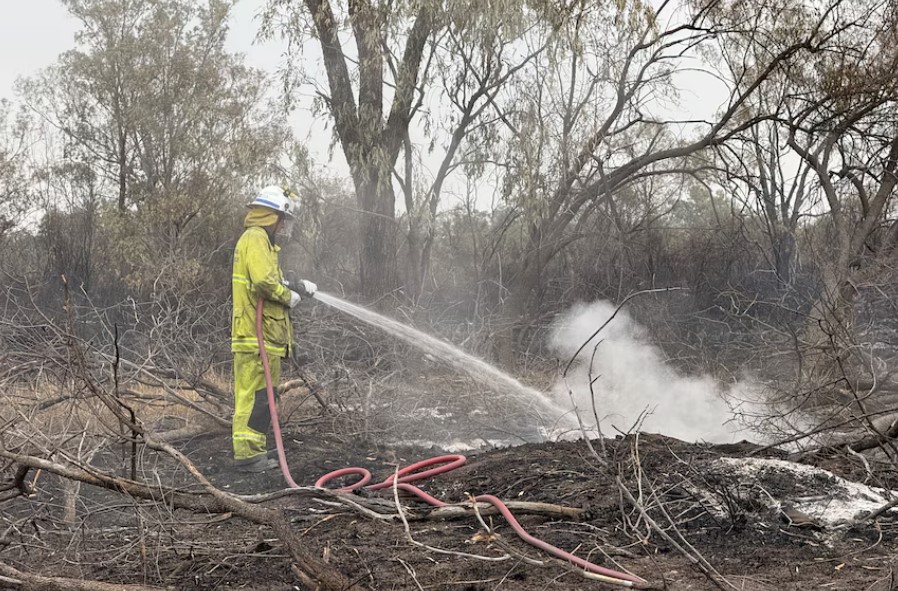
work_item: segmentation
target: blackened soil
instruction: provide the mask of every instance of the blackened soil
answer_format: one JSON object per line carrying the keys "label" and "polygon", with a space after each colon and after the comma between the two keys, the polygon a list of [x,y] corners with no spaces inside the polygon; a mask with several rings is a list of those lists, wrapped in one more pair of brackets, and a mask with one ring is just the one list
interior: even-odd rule
{"label": "blackened soil", "polygon": [[[716,447],[691,444],[654,435],[641,435],[588,445],[584,441],[534,444],[469,454],[467,465],[420,484],[427,492],[448,502],[465,502],[467,495],[492,494],[508,500],[544,502],[587,510],[582,520],[519,514],[520,523],[535,536],[610,568],[629,570],[662,589],[718,589],[681,551],[701,556],[735,589],[803,590],[808,589],[891,589],[898,528],[887,519],[867,528],[835,531],[789,525],[776,512],[740,493],[710,471],[715,457],[739,457],[757,450],[749,444]],[[85,486],[79,500],[77,521],[64,527],[61,522],[62,498],[59,483],[47,477],[36,498],[17,501],[21,515],[40,507],[32,522],[19,524],[14,543],[0,552],[0,559],[30,572],[184,589],[303,589],[282,544],[269,529],[236,517],[173,510]],[[485,517],[497,536],[476,535],[484,529],[473,516],[441,521],[419,520],[410,522],[411,542],[401,522],[373,520],[346,508],[334,508],[303,495],[272,501],[290,519],[308,548],[350,579],[367,588],[381,590],[610,589],[609,585],[585,579],[565,564],[520,541],[502,517]],[[293,478],[309,486],[323,473],[349,466],[366,467],[380,481],[400,466],[442,453],[439,449],[387,448],[356,438],[336,438],[309,427],[287,433],[286,444]],[[227,436],[209,436],[186,443],[181,448],[216,486],[231,493],[252,494],[284,488],[280,472],[246,475],[232,470]],[[189,490],[199,488],[183,470],[150,454],[141,458],[141,476]],[[648,510],[643,515],[622,497],[619,482]],[[767,491],[773,496],[786,499],[790,483],[783,479],[783,490]],[[668,540],[647,523],[649,518],[666,531]],[[107,457],[109,467],[120,461],[125,471],[125,457]],[[360,494],[390,500],[390,492]],[[604,466],[595,455],[609,458]],[[710,491],[702,499],[695,491]]]}

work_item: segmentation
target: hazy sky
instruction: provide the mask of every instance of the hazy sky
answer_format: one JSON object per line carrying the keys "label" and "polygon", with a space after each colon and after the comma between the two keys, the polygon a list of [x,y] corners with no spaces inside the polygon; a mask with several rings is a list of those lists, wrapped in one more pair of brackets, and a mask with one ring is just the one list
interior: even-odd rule
{"label": "hazy sky", "polygon": [[[30,75],[42,68],[51,65],[59,54],[74,47],[74,35],[78,28],[78,21],[70,16],[59,0],[0,0],[3,17],[0,21],[0,97],[9,99],[13,98],[13,87],[17,78]],[[245,53],[250,65],[274,72],[280,61],[280,51],[276,43],[263,45],[253,44],[258,23],[253,19],[262,3],[256,0],[241,0],[233,10],[228,45],[231,50]]]}
{"label": "hazy sky", "polygon": [[52,64],[60,53],[73,47],[76,23],[57,0],[0,0],[3,17],[0,21],[0,98],[13,99],[13,86],[17,78],[29,75],[42,68]]}

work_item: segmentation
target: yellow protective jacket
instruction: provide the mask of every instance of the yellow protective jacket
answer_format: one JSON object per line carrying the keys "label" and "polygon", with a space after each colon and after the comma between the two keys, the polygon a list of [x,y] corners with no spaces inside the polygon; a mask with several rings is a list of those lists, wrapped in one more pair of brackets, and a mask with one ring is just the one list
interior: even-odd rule
{"label": "yellow protective jacket", "polygon": [[264,299],[263,314],[263,333],[266,349],[270,355],[286,357],[292,344],[292,326],[287,312],[292,293],[282,282],[283,276],[278,261],[279,247],[272,244],[267,232],[262,227],[249,227],[244,231],[235,248],[232,279],[233,311],[232,315],[231,350],[236,353],[259,353],[256,332],[256,304],[260,296]]}

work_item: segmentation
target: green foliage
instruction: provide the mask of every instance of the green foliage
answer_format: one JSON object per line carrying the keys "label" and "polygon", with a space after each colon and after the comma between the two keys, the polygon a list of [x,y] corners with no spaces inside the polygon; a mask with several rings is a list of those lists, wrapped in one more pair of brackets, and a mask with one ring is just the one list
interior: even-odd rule
{"label": "green foliage", "polygon": [[56,122],[65,135],[64,153],[70,158],[90,159],[108,186],[103,190],[118,196],[120,209],[137,205],[162,193],[205,192],[210,195],[265,174],[288,138],[284,123],[266,101],[263,75],[242,65],[240,56],[229,54],[224,47],[229,2],[211,2],[204,7],[192,2],[151,0],[128,2],[117,0],[71,0],[66,5],[83,22],[78,48],[62,55],[59,63],[25,86],[26,97],[39,112]]}
{"label": "green foliage", "polygon": [[194,290],[211,276],[227,286],[227,244],[239,234],[240,209],[256,186],[278,178],[279,159],[291,140],[282,112],[271,105],[263,74],[244,65],[242,57],[225,50],[230,2],[212,0],[203,4],[184,0],[66,0],[67,9],[82,22],[76,48],[61,55],[59,62],[22,86],[27,103],[62,132],[58,151],[52,150],[36,174],[45,181],[41,196],[49,209],[42,232],[49,243],[68,240],[63,234],[68,224],[76,224],[81,239],[66,246],[75,252],[69,257],[55,257],[58,273],[69,267],[71,257],[92,261],[94,279],[107,288],[118,283],[139,291]]}

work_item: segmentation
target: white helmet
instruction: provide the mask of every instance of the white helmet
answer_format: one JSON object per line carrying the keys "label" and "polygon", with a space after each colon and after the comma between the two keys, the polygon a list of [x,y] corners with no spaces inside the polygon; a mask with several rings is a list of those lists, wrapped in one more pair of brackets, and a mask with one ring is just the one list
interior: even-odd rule
{"label": "white helmet", "polygon": [[259,191],[248,207],[252,207],[259,206],[268,208],[283,214],[288,218],[294,218],[297,206],[297,202],[293,193],[288,189],[275,185],[264,187]]}

